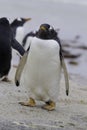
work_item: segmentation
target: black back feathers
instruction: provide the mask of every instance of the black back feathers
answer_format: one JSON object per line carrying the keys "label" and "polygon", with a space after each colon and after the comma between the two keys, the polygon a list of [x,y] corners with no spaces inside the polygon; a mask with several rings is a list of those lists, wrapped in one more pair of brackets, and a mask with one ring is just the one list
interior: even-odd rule
{"label": "black back feathers", "polygon": [[4,17],[2,18],[0,18],[0,77],[1,77],[8,74],[10,68],[11,62],[10,63],[11,59],[11,41],[12,37],[10,25],[8,20]]}
{"label": "black back feathers", "polygon": [[9,21],[8,22],[7,18],[3,17],[4,18],[0,18],[0,78],[4,76],[8,75],[11,65],[12,51],[12,47],[18,51],[21,55],[23,55],[25,51],[21,45],[15,40],[13,34]]}

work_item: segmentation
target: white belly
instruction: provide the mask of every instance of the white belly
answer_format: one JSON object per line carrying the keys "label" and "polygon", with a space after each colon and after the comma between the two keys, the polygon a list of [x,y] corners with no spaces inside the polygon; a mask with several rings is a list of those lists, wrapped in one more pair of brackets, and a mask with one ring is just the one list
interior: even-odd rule
{"label": "white belly", "polygon": [[23,27],[18,27],[16,31],[16,37],[15,37],[17,41],[21,44],[22,44],[22,42],[24,35],[24,31]]}
{"label": "white belly", "polygon": [[49,100],[53,100],[55,101],[57,99],[59,91],[60,78],[61,74],[60,58],[59,55],[59,46],[57,42],[53,40],[40,40],[42,39],[33,38],[32,43],[31,41],[30,51],[27,60],[27,62],[24,68],[23,74],[24,84],[29,92],[30,96],[38,100],[48,101]]}
{"label": "white belly", "polygon": [[[23,27],[18,27],[16,31],[16,37],[15,37],[17,41],[21,44],[22,44],[22,41],[24,36],[24,32]],[[13,48],[12,50],[12,65],[16,65],[17,66],[20,60],[19,54],[18,56],[17,53]]]}

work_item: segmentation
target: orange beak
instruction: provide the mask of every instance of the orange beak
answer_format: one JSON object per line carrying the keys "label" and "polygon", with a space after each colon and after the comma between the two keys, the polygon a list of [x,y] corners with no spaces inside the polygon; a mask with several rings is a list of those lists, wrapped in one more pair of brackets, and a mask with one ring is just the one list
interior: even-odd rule
{"label": "orange beak", "polygon": [[40,30],[42,30],[46,31],[46,29],[43,25],[42,27],[41,25]]}
{"label": "orange beak", "polygon": [[30,18],[24,18],[25,22],[30,21],[32,19]]}

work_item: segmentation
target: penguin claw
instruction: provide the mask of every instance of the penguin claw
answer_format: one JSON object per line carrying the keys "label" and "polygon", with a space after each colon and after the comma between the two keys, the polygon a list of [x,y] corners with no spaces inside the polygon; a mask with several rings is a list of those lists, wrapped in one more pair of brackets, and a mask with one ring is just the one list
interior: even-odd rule
{"label": "penguin claw", "polygon": [[55,106],[56,106],[55,102],[51,101],[49,101],[45,103],[47,104],[42,107],[42,108],[46,110],[51,111],[55,110]]}
{"label": "penguin claw", "polygon": [[35,107],[36,103],[34,99],[32,98],[30,98],[28,102],[20,102],[18,103],[24,106]]}
{"label": "penguin claw", "polygon": [[48,105],[44,105],[42,108],[46,110],[51,111],[55,110],[55,107],[50,106]]}
{"label": "penguin claw", "polygon": [[2,81],[10,83],[13,82],[9,79],[7,78],[9,77],[4,77],[6,78],[2,79]]}

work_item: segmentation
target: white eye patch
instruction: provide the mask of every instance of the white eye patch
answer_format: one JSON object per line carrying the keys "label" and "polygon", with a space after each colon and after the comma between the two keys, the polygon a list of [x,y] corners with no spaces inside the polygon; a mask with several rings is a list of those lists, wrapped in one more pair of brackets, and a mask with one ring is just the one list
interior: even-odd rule
{"label": "white eye patch", "polygon": [[10,18],[7,18],[8,21],[10,21]]}
{"label": "white eye patch", "polygon": [[53,27],[51,25],[49,29],[53,29]]}
{"label": "white eye patch", "polygon": [[18,21],[21,21],[21,18],[17,18]]}

